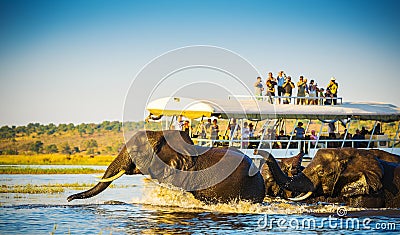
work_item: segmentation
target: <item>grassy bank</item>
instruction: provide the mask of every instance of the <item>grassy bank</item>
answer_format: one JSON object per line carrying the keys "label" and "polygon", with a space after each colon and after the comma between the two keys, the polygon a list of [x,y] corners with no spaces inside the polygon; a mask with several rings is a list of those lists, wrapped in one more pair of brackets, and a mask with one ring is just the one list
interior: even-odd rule
{"label": "grassy bank", "polygon": [[99,169],[85,168],[42,168],[22,167],[0,167],[0,174],[87,174],[104,173],[104,170]]}
{"label": "grassy bank", "polygon": [[76,154],[72,155],[56,154],[40,154],[36,155],[0,155],[0,165],[103,165],[105,166],[111,163],[115,156],[105,156],[101,155],[97,156],[92,156]]}
{"label": "grassy bank", "polygon": [[[66,183],[64,184],[57,184],[35,185],[31,184],[23,185],[1,185],[0,188],[0,193],[16,193],[37,194],[44,194],[61,193],[68,189],[81,190],[85,190],[90,188],[94,186],[96,184],[74,183]],[[127,185],[116,186],[114,185],[110,185],[109,187],[111,188],[118,187],[122,188],[126,187],[130,187]]]}

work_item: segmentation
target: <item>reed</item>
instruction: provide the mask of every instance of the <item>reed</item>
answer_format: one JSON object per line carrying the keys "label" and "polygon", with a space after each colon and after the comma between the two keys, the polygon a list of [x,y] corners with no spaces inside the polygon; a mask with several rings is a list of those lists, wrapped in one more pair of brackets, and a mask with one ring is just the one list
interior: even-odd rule
{"label": "reed", "polygon": [[[66,189],[81,190],[83,190],[88,189],[96,185],[93,183],[66,183],[62,184],[54,184],[36,185],[32,184],[20,185],[1,185],[0,188],[0,193],[14,193],[35,194],[52,194],[65,192]],[[113,188],[122,188],[133,187],[136,185],[111,185],[108,187]]]}
{"label": "reed", "polygon": [[104,170],[100,169],[86,168],[44,168],[22,167],[15,167],[7,166],[5,167],[0,167],[0,174],[89,174],[104,173]]}
{"label": "reed", "polygon": [[114,156],[102,155],[95,155],[97,156],[76,154],[72,155],[56,154],[40,154],[36,155],[0,155],[0,165],[101,165],[105,166],[110,164],[114,158]]}

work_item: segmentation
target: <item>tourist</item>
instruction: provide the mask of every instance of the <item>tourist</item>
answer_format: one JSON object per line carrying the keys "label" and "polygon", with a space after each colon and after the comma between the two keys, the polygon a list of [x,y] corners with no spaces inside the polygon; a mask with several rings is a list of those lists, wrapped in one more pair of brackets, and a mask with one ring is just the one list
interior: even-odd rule
{"label": "tourist", "polygon": [[191,130],[189,123],[189,122],[190,121],[186,120],[183,125],[182,130],[190,136],[190,131],[191,133],[190,128]]}
{"label": "tourist", "polygon": [[325,94],[324,93],[324,88],[318,88],[317,92],[318,92],[319,101],[319,105],[323,105],[324,103]]}
{"label": "tourist", "polygon": [[234,136],[235,133],[237,137],[237,133],[240,131],[240,127],[237,123],[235,118],[232,118],[229,124],[228,129],[230,132],[230,139],[232,139],[236,136]]}
{"label": "tourist", "polygon": [[279,134],[277,138],[278,140],[282,140],[279,143],[280,148],[284,149],[285,148],[286,148],[288,144],[287,140],[289,139],[288,136],[287,137],[284,133],[284,130],[280,130]]}
{"label": "tourist", "polygon": [[364,139],[367,134],[371,134],[372,133],[367,130],[365,130],[367,129],[363,126],[360,133],[363,137],[364,135]]}
{"label": "tourist", "polygon": [[242,133],[242,148],[247,148],[248,146],[248,142],[250,135],[250,130],[247,122],[244,122],[242,131],[241,135]]}
{"label": "tourist", "polygon": [[310,141],[311,139],[311,147],[315,147],[315,146],[317,142],[319,137],[317,136],[315,130],[311,130]]}
{"label": "tourist", "polygon": [[292,95],[292,89],[296,87],[295,86],[293,82],[292,83],[291,78],[292,77],[288,76],[285,83],[283,85],[284,91],[285,89],[285,95],[283,96],[288,97],[283,103],[289,104],[291,101],[290,102],[290,98]]}
{"label": "tourist", "polygon": [[330,138],[332,139],[336,139],[336,135],[335,131],[336,129],[334,120],[333,122],[329,122],[328,127],[328,133]]}
{"label": "tourist", "polygon": [[296,138],[297,139],[304,139],[305,129],[301,126],[303,126],[303,123],[302,122],[298,122],[298,126],[295,128]]}
{"label": "tourist", "polygon": [[285,91],[283,88],[283,84],[285,83],[286,77],[286,73],[285,75],[284,71],[280,71],[278,74],[277,79],[277,89],[278,101],[279,105],[281,103],[281,99],[280,97],[284,95]]}
{"label": "tourist", "polygon": [[272,104],[274,103],[272,97],[275,96],[275,85],[277,85],[276,81],[271,72],[269,72],[268,77],[266,83],[267,90],[266,94],[269,98],[269,102]]}
{"label": "tourist", "polygon": [[301,141],[299,141],[300,147],[300,152],[304,152],[303,145],[304,145],[302,140],[304,139],[305,129],[303,128],[303,124],[302,122],[298,122],[298,126],[295,128],[296,138],[296,139]]}
{"label": "tourist", "polygon": [[254,130],[254,126],[251,122],[249,125],[249,136],[250,138],[254,137],[255,131]]}
{"label": "tourist", "polygon": [[307,88],[309,94],[309,98],[308,103],[310,105],[316,105],[318,103],[317,100],[317,92],[318,88],[316,82],[314,85],[314,80],[311,80]]}
{"label": "tourist", "polygon": [[363,142],[364,141],[358,141],[361,140],[365,140],[365,136],[361,134],[360,130],[358,129],[357,129],[355,134],[353,135],[352,140],[353,138],[354,148],[358,148],[362,146]]}
{"label": "tourist", "polygon": [[255,91],[255,96],[256,96],[258,100],[262,100],[262,93],[264,89],[263,86],[261,77],[257,77],[257,80],[254,85]]}
{"label": "tourist", "polygon": [[[217,140],[218,139],[219,127],[217,123],[217,119],[214,119],[213,121],[213,125],[211,127],[211,139],[213,140]],[[213,141],[212,145],[213,144],[214,146],[215,141]]]}
{"label": "tourist", "polygon": [[305,97],[306,93],[307,83],[307,79],[304,79],[303,76],[300,76],[300,78],[297,84],[298,89],[297,96],[297,104],[301,104],[304,105],[305,103],[305,99],[303,98],[298,98],[301,97]]}
{"label": "tourist", "polygon": [[178,119],[174,122],[174,129],[177,130],[181,131],[183,127],[184,123],[183,122],[183,117],[184,116],[180,115],[176,118]]}
{"label": "tourist", "polygon": [[331,98],[333,98],[333,104],[336,105],[337,103],[337,97],[338,87],[338,83],[336,83],[336,81],[335,77],[332,77],[329,84],[328,83],[327,90],[329,90]]}
{"label": "tourist", "polygon": [[[342,134],[341,133],[340,139],[346,140],[345,142],[344,145],[344,147],[351,147],[351,143],[350,141],[346,141],[348,140],[351,140],[352,138],[351,134],[347,131],[347,130],[346,128]],[[346,134],[347,132],[347,136]]]}
{"label": "tourist", "polygon": [[372,130],[369,132],[373,135],[379,135],[383,134],[381,132],[381,125],[380,123],[377,123],[376,127],[375,125],[375,130],[373,127]]}

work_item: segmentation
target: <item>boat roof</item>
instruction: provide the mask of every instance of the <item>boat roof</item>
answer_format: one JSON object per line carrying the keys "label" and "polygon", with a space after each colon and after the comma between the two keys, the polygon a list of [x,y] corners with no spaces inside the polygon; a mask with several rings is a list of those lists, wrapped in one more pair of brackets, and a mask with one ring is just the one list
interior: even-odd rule
{"label": "boat roof", "polygon": [[222,118],[245,118],[251,120],[259,120],[279,118],[290,119],[306,119],[335,120],[348,118],[362,120],[374,120],[386,122],[396,121],[400,120],[400,108],[392,104],[368,102],[370,103],[356,102],[345,102],[339,105],[315,105],[271,104],[266,101],[261,101],[254,99],[243,100],[233,99],[195,99],[180,97],[166,97],[151,101],[146,108],[152,115],[163,115],[167,116],[182,115],[192,119],[204,116],[209,117],[214,116]]}

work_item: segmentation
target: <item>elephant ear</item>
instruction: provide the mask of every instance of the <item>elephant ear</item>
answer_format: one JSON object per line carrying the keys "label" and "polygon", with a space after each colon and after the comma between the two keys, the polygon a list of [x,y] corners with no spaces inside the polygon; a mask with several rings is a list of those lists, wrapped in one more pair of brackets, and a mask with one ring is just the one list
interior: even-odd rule
{"label": "elephant ear", "polygon": [[196,158],[198,154],[194,145],[189,136],[184,132],[180,131],[164,131],[157,133],[161,133],[156,136],[156,138],[152,138],[151,145],[152,143],[153,150],[157,157],[159,157],[161,160],[172,168],[182,170],[188,170],[194,166]]}
{"label": "elephant ear", "polygon": [[377,159],[371,155],[366,154],[362,154],[362,150],[361,152],[356,152],[352,153],[351,159],[348,163],[346,167],[340,176],[336,188],[342,196],[347,197],[370,194],[370,193],[379,191],[383,186],[381,182],[383,175],[383,170]]}

